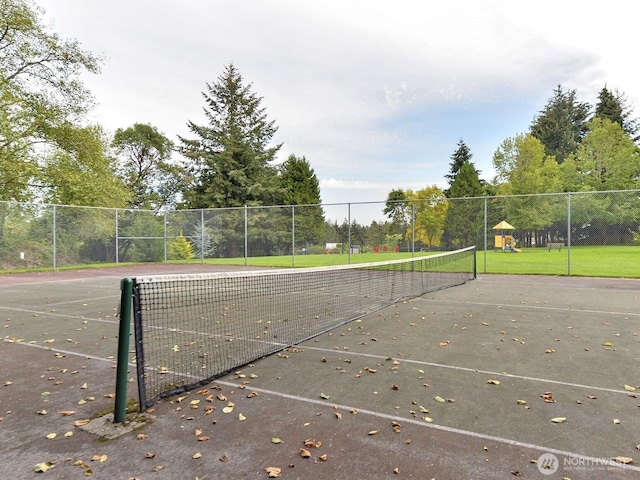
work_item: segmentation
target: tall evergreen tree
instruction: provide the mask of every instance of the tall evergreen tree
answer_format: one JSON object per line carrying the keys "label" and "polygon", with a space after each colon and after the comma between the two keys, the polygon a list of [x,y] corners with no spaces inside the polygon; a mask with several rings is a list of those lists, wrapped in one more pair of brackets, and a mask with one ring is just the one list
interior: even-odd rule
{"label": "tall evergreen tree", "polygon": [[628,106],[628,102],[626,96],[622,93],[617,91],[613,92],[605,86],[599,93],[598,100],[596,104],[594,118],[606,119],[619,124],[622,128],[634,141],[638,141],[640,138],[638,134],[640,128],[637,119],[632,118],[633,113],[631,107]]}
{"label": "tall evergreen tree", "polygon": [[[472,156],[473,156],[469,148],[461,138],[457,145],[457,150],[452,154],[451,159],[450,170],[446,177],[450,185],[453,184],[459,173],[462,167],[466,163],[470,163]],[[444,191],[445,195],[450,199],[452,196],[449,188]],[[476,170],[476,174],[479,176],[480,172]]]}
{"label": "tall evergreen tree", "polygon": [[459,247],[464,247],[472,245],[479,240],[478,236],[482,222],[482,202],[465,198],[483,196],[484,189],[479,177],[479,172],[471,161],[472,154],[464,142],[460,139],[456,152],[452,155],[451,172],[447,177],[450,181],[449,187],[446,191],[447,197],[451,199],[446,214],[443,239],[448,246]]}
{"label": "tall evergreen tree", "polygon": [[269,121],[265,109],[261,105],[262,99],[251,90],[252,84],[245,85],[242,77],[234,64],[229,64],[214,84],[207,84],[207,90],[202,94],[205,101],[204,111],[208,124],[203,126],[190,121],[186,124],[196,139],[179,138],[181,143],[179,150],[187,160],[187,166],[194,184],[184,192],[185,206],[192,208],[225,207],[271,204],[278,198],[276,168],[270,165],[281,145],[269,146],[277,130],[274,121]]}
{"label": "tall evergreen tree", "polygon": [[530,133],[541,141],[545,147],[545,154],[554,157],[560,165],[568,155],[576,152],[579,145],[587,130],[586,124],[591,107],[588,103],[580,102],[577,97],[576,90],[565,91],[559,84],[545,107],[534,120],[530,127]]}
{"label": "tall evergreen tree", "polygon": [[283,204],[288,205],[300,205],[295,211],[295,231],[296,241],[298,245],[309,242],[322,242],[324,235],[324,214],[321,203],[319,182],[313,169],[305,157],[299,158],[292,154],[287,159],[280,167],[280,181],[283,193]]}
{"label": "tall evergreen tree", "polygon": [[282,189],[283,199],[282,203],[286,205],[294,205],[319,204],[321,200],[319,182],[313,169],[305,157],[297,157],[292,153],[280,167],[280,181]]}

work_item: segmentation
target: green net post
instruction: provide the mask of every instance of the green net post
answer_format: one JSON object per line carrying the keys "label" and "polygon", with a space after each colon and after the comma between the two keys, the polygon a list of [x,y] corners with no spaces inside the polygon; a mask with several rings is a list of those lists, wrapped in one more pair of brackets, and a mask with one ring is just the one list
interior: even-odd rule
{"label": "green net post", "polygon": [[116,383],[116,391],[114,411],[114,423],[121,423],[125,421],[126,417],[127,392],[128,376],[129,342],[132,305],[132,289],[133,281],[129,278],[124,278],[121,282],[121,295],[120,314],[118,344]]}

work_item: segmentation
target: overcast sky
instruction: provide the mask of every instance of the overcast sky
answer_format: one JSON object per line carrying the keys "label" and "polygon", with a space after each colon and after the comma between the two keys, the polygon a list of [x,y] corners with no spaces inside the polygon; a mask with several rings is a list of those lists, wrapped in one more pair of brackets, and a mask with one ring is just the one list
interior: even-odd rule
{"label": "overcast sky", "polygon": [[189,136],[186,121],[204,124],[202,92],[221,75],[226,64],[233,63],[256,94],[262,97],[268,116],[279,128],[274,141],[284,144],[278,160],[283,161],[290,153],[305,157],[319,178],[323,203],[385,200],[391,188],[418,189],[435,184],[445,188],[452,155],[460,138],[470,147],[473,162],[487,181],[493,177],[491,156],[504,139],[524,132],[560,83],[565,89],[577,89],[579,99],[594,104],[603,85],[624,92],[636,110],[640,107],[640,84],[636,36],[640,2],[617,0],[591,2],[566,0],[510,1],[464,0],[431,1],[421,0],[271,0],[267,1],[211,0],[93,0],[36,0],[46,10],[45,19],[61,36],[77,38],[84,48],[106,57],[102,74],[84,79],[99,103],[91,118],[111,132],[138,122],[152,124],[174,141],[177,135]]}

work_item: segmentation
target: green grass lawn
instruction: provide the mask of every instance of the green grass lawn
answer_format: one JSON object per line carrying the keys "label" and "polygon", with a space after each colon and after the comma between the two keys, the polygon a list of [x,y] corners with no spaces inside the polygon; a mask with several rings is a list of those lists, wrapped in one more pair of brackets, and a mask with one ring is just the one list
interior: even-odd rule
{"label": "green grass lawn", "polygon": [[485,259],[486,257],[486,273],[531,274],[564,275],[570,274],[577,276],[640,278],[640,246],[573,246],[570,251],[564,246],[561,251],[555,250],[550,251],[545,248],[523,248],[521,253],[507,253],[488,251],[485,256],[484,251],[477,252],[477,268],[479,273],[485,272]]}
{"label": "green grass lawn", "polygon": [[[506,253],[490,250],[477,252],[477,273],[526,274],[563,275],[640,278],[640,246],[573,246],[570,252],[571,267],[569,271],[569,249],[563,247],[561,251],[555,250],[549,251],[545,248],[523,248],[520,253]],[[348,254],[320,254],[314,255],[284,256],[252,257],[247,258],[247,265],[267,267],[310,267],[349,264]],[[369,253],[351,254],[350,263],[363,263],[411,257],[411,253],[389,253]],[[209,264],[245,265],[245,258],[233,259],[208,259],[204,261]],[[429,252],[417,252],[416,256],[434,254]]]}
{"label": "green grass lawn", "polygon": [[[549,251],[545,248],[523,248],[520,253],[504,253],[500,251],[480,251],[476,253],[478,273],[513,274],[569,275],[576,276],[611,277],[640,278],[640,246],[573,246],[570,251],[564,246],[561,251],[555,250]],[[283,256],[249,257],[246,262],[247,266],[268,267],[313,267],[375,262],[412,257],[410,253],[404,253],[384,252],[386,253],[330,254]],[[220,265],[245,265],[245,258],[227,258],[205,259],[205,264]],[[115,264],[93,264],[58,267],[58,270],[96,268],[115,266]],[[11,273],[41,271],[50,271],[50,268],[37,269],[9,270],[0,273]],[[416,252],[415,256],[433,255],[441,252]],[[199,263],[198,259],[188,261],[173,261],[170,263]],[[569,270],[569,259],[571,263]]]}

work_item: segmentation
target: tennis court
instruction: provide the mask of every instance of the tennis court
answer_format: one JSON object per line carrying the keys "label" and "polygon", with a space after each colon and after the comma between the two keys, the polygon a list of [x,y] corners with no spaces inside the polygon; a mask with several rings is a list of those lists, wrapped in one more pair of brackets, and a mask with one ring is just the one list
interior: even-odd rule
{"label": "tennis court", "polygon": [[[117,311],[121,277],[167,272],[164,265],[141,269],[125,268],[0,277],[0,307],[2,315],[0,422],[0,456],[5,474],[17,478],[43,477],[52,479],[95,478],[185,479],[245,478],[333,479],[398,478],[440,479],[569,478],[576,479],[637,478],[640,472],[639,359],[640,284],[638,280],[561,277],[480,275],[475,281],[395,304],[255,362],[198,389],[162,400],[149,409],[147,421],[134,422],[137,429],[109,441],[74,424],[113,410],[118,326]],[[135,369],[131,367],[130,398],[136,399]],[[33,471],[37,464],[53,467],[39,475]],[[193,273],[206,267],[189,266]]]}

